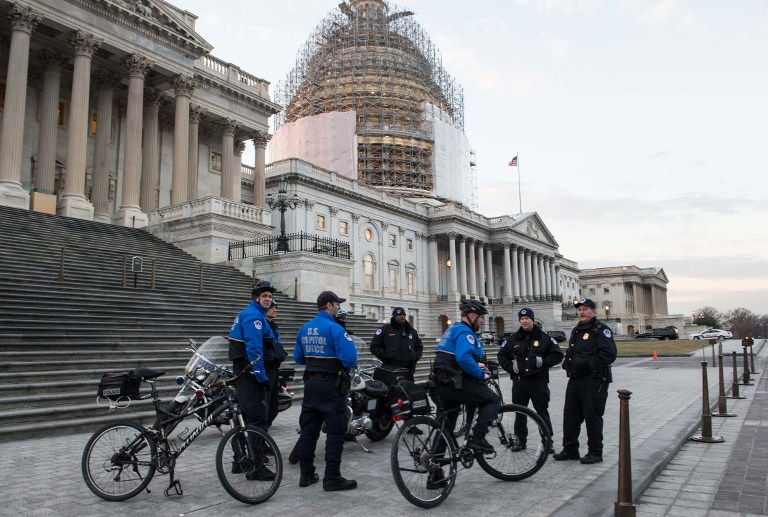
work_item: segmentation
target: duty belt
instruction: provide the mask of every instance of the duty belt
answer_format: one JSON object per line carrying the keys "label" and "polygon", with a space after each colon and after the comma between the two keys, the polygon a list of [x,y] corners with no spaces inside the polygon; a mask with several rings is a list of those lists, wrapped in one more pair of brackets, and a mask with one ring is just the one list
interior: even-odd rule
{"label": "duty belt", "polygon": [[338,373],[334,374],[335,373],[319,372],[309,372],[305,371],[303,375],[303,380],[324,380],[326,381],[331,380],[335,381],[336,377],[338,377]]}

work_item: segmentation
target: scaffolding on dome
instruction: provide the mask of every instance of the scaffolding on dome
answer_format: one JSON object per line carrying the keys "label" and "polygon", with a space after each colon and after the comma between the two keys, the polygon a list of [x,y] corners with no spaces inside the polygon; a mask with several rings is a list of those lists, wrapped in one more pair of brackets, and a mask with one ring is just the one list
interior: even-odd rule
{"label": "scaffolding on dome", "polygon": [[428,109],[442,114],[451,125],[463,131],[464,127],[463,89],[445,70],[438,50],[417,22],[412,19],[412,12],[404,11],[381,0],[351,0],[349,4],[344,1],[318,25],[298,54],[294,68],[275,88],[275,101],[285,107],[275,118],[275,130],[300,118],[331,112],[352,110],[356,112],[358,180],[369,185],[405,191],[411,194],[431,195],[433,189],[432,157],[434,142],[433,128],[425,114]]}

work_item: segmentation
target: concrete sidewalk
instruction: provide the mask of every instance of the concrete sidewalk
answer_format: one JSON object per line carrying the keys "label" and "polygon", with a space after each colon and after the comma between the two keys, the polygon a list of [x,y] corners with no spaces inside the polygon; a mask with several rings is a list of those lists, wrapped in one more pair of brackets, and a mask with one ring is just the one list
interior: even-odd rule
{"label": "concrete sidewalk", "polygon": [[[185,492],[181,497],[164,497],[169,477],[157,474],[147,492],[121,503],[109,503],[98,498],[85,487],[80,470],[81,453],[91,433],[0,444],[0,483],[3,499],[0,515],[98,516],[118,512],[134,515],[244,515],[262,511],[274,515],[346,515],[358,517],[366,513],[392,517],[422,511],[406,501],[395,486],[390,469],[389,454],[394,434],[381,442],[371,443],[364,437],[359,438],[373,453],[367,454],[353,442],[345,446],[341,474],[358,480],[358,490],[326,494],[319,483],[308,488],[298,488],[299,468],[286,461],[297,436],[295,430],[300,408],[295,406],[280,415],[271,431],[281,450],[286,464],[280,490],[268,501],[256,507],[240,504],[225,493],[215,474],[214,455],[221,436],[214,430],[206,430],[178,460],[176,472]],[[701,353],[692,357],[622,359],[616,364],[605,418],[604,463],[593,465],[549,460],[535,476],[519,482],[503,482],[489,476],[478,467],[459,472],[455,489],[437,511],[442,515],[462,515],[479,511],[511,516],[580,515],[612,514],[617,491],[618,423],[619,401],[615,390],[627,389],[633,392],[630,403],[634,495],[639,496],[663,468],[674,468],[689,435],[698,430],[701,413]],[[562,409],[566,377],[558,368],[551,374],[551,411],[557,449],[561,443]],[[653,484],[639,501],[638,512],[650,516],[676,510],[674,498],[666,510],[654,500]],[[717,425],[738,431],[749,428],[753,419],[720,419]],[[710,401],[717,403],[717,368],[708,368]],[[757,369],[764,369],[765,353],[762,341],[755,346]],[[744,404],[755,404],[755,387],[743,387]],[[709,447],[723,451],[736,440],[728,440],[723,445],[690,444],[701,451]],[[510,399],[511,381],[503,378],[502,385],[506,399]],[[322,437],[316,466],[322,472]],[[720,459],[720,472],[725,472],[729,457]],[[586,437],[582,431],[582,454],[586,453]],[[748,412],[729,401],[741,416]],[[726,368],[726,381],[730,387],[731,372]],[[677,515],[698,515],[683,511]],[[723,434],[719,427],[715,434]]]}

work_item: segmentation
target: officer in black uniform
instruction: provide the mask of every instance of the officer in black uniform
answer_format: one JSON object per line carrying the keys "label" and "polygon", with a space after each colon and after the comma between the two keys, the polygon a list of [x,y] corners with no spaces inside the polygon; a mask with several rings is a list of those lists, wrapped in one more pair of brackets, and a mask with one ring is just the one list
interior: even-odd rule
{"label": "officer in black uniform", "polygon": [[[506,337],[503,341],[497,355],[500,366],[510,374],[513,382],[512,393],[512,402],[526,407],[531,400],[534,410],[542,417],[552,437],[553,430],[548,410],[550,398],[549,381],[549,369],[563,361],[563,354],[556,341],[534,324],[534,311],[529,308],[524,308],[518,312],[520,327],[517,332]],[[528,432],[526,415],[517,414],[514,430],[520,442],[511,449],[515,452],[525,449]],[[550,443],[549,454],[554,453],[554,448]]]}
{"label": "officer in black uniform", "polygon": [[279,328],[276,320],[277,312],[277,303],[273,299],[270,306],[265,315],[273,334],[273,339],[268,338],[264,340],[264,361],[266,374],[268,378],[268,393],[267,397],[268,415],[268,425],[271,426],[278,413],[278,407],[280,386],[279,379],[279,368],[281,363],[287,358],[287,354],[281,342]]}
{"label": "officer in black uniform", "polygon": [[408,380],[413,381],[417,361],[421,358],[423,351],[422,341],[416,329],[412,327],[406,316],[405,308],[395,307],[392,312],[391,322],[376,330],[370,346],[371,353],[382,361],[382,368],[389,370],[408,369],[408,374],[403,376]]}
{"label": "officer in black uniform", "polygon": [[[608,385],[612,382],[611,367],[617,356],[617,350],[611,329],[596,318],[596,305],[592,300],[583,298],[574,304],[578,310],[579,323],[572,331],[563,366],[569,378],[565,396],[563,423],[563,451],[553,455],[554,459],[559,461],[579,459],[582,464],[592,464],[602,462],[603,438],[603,416],[607,399]],[[586,423],[588,451],[584,457],[579,457],[579,435],[582,422]]]}
{"label": "officer in black uniform", "polygon": [[297,364],[306,365],[304,376],[304,396],[300,418],[300,437],[298,443],[300,470],[300,487],[307,487],[319,481],[319,476],[315,471],[314,461],[316,445],[323,423],[327,433],[325,453],[325,474],[323,480],[324,491],[348,490],[356,488],[358,482],[343,478],[340,473],[341,457],[343,451],[344,437],[347,431],[347,394],[350,388],[348,371],[357,365],[357,351],[353,341],[335,318],[341,305],[345,300],[331,291],[323,291],[317,298],[318,315],[302,327],[297,335],[294,351],[294,360]]}

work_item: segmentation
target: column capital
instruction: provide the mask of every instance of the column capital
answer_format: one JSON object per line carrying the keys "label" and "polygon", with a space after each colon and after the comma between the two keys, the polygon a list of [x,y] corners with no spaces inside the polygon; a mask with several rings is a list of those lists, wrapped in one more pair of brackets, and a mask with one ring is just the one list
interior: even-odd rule
{"label": "column capital", "polygon": [[102,40],[98,39],[92,35],[80,30],[76,30],[70,37],[70,44],[73,48],[76,55],[82,55],[91,58],[95,52],[99,50],[103,42]]}
{"label": "column capital", "polygon": [[94,71],[92,82],[95,90],[99,91],[104,90],[113,90],[120,84],[120,76],[112,71],[101,69]]}
{"label": "column capital", "polygon": [[425,237],[428,242],[437,242],[438,240],[437,236],[433,235],[426,235]]}
{"label": "column capital", "polygon": [[203,114],[205,110],[202,106],[195,104],[190,104],[190,122],[195,124],[199,124]]}
{"label": "column capital", "polygon": [[234,119],[227,118],[222,121],[219,124],[220,127],[224,136],[233,136],[239,127],[239,123]]}
{"label": "column capital", "polygon": [[42,15],[30,8],[17,3],[13,3],[7,15],[7,20],[11,23],[13,31],[23,31],[30,34],[42,20]]}
{"label": "column capital", "polygon": [[173,117],[167,113],[161,112],[158,117],[161,130],[168,132],[172,130],[174,126],[175,121]]}
{"label": "column capital", "polygon": [[382,221],[380,222],[382,229],[382,231],[386,231],[389,225],[390,224],[384,221]]}
{"label": "column capital", "polygon": [[399,229],[400,236],[405,234],[407,230],[404,226],[400,226]]}
{"label": "column capital", "polygon": [[179,74],[174,77],[171,84],[177,96],[182,95],[191,96],[195,89],[197,84],[193,77],[183,75]]}
{"label": "column capital", "polygon": [[447,234],[450,240],[456,240],[458,236],[458,233],[454,232],[448,232],[448,234]]}
{"label": "column capital", "polygon": [[333,206],[331,207],[330,208],[330,212],[332,216],[336,216],[337,215],[339,210],[337,207]]}
{"label": "column capital", "polygon": [[504,242],[502,243],[504,250],[509,250],[513,246],[511,242]]}
{"label": "column capital", "polygon": [[146,104],[150,106],[156,107],[160,107],[170,101],[166,94],[162,91],[151,87],[146,87],[144,93],[144,99]]}
{"label": "column capital", "polygon": [[127,112],[127,100],[123,99],[119,99],[118,102],[118,116],[121,118],[125,117],[125,116]]}
{"label": "column capital", "polygon": [[260,148],[265,148],[268,142],[272,137],[268,132],[264,131],[256,131],[252,134],[252,138],[254,142],[255,147]]}
{"label": "column capital", "polygon": [[242,157],[243,152],[245,151],[246,145],[244,141],[236,141],[234,145],[234,152],[238,157]]}
{"label": "column capital", "polygon": [[38,56],[38,61],[45,71],[60,71],[61,67],[68,61],[68,57],[55,50],[49,49],[43,49]]}
{"label": "column capital", "polygon": [[359,221],[361,216],[359,214],[355,213],[352,214],[352,219],[353,223],[358,223]]}
{"label": "column capital", "polygon": [[150,69],[152,68],[153,64],[150,60],[138,54],[133,53],[127,56],[123,59],[122,63],[128,70],[130,77],[136,77],[145,78]]}

